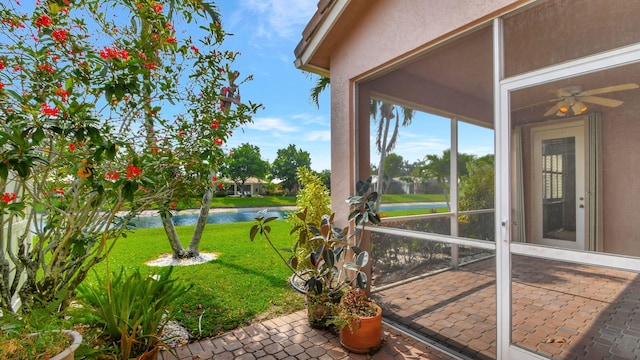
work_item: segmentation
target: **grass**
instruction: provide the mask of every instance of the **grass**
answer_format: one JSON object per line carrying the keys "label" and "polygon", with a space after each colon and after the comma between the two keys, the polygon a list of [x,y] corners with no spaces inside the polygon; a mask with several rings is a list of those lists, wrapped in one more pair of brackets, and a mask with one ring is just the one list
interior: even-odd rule
{"label": "grass", "polygon": [[424,202],[444,202],[445,200],[444,194],[382,194],[382,203],[386,204],[395,203],[401,203]]}
{"label": "grass", "polygon": [[[217,335],[246,324],[260,316],[276,316],[304,308],[304,298],[290,288],[287,278],[290,274],[287,268],[263,239],[257,239],[252,243],[249,238],[249,232],[252,222],[207,225],[199,251],[217,253],[218,259],[199,265],[175,267],[173,274],[183,281],[192,285],[192,289],[184,294],[175,304],[179,311],[178,320],[193,335],[199,338]],[[163,228],[155,229],[139,229],[125,239],[119,239],[109,257],[108,263],[104,262],[96,266],[95,270],[102,274],[106,273],[108,267],[113,271],[123,267],[130,269],[137,267],[145,271],[154,269],[143,264],[171,250]],[[283,220],[271,222],[272,228],[271,237],[278,248],[292,247],[293,241],[289,234],[290,226]],[[177,227],[178,234],[184,244],[188,242],[193,231],[193,226]],[[95,281],[95,277],[91,276],[85,281]]]}
{"label": "grass", "polygon": [[[296,200],[295,196],[263,196],[261,197],[218,197],[213,199],[211,205],[213,208],[220,207],[257,207],[280,206],[296,206]],[[445,202],[444,194],[384,194],[382,198],[382,202],[387,204],[392,203],[432,202]]]}
{"label": "grass", "polygon": [[[175,304],[178,309],[178,320],[190,333],[199,338],[213,336],[244,325],[259,317],[266,317],[289,313],[304,307],[304,298],[290,289],[287,278],[290,274],[287,268],[263,239],[259,238],[254,242],[249,241],[249,230],[254,222],[241,222],[221,224],[207,224],[200,247],[200,252],[210,252],[219,255],[216,260],[200,265],[175,267],[173,274],[183,281],[192,285],[192,289],[184,294]],[[172,251],[162,228],[136,230],[125,238],[120,238],[111,253],[108,261],[97,265],[94,269],[104,277],[108,268],[116,272],[121,267],[128,269],[140,268],[144,271],[154,271],[144,263]],[[251,207],[295,205],[295,197],[226,197],[213,199],[211,207]],[[278,248],[291,247],[295,240],[289,235],[290,225],[283,220],[271,222],[272,228],[271,237]],[[408,195],[386,195],[382,198],[384,203],[445,201],[443,195],[424,194]],[[177,226],[177,232],[185,247],[193,232],[194,226]],[[400,212],[389,212],[388,216],[407,215],[417,211],[423,214],[424,210],[404,210]],[[96,281],[92,273],[85,281]]]}
{"label": "grass", "polygon": [[296,196],[264,196],[262,197],[217,197],[212,199],[211,206],[214,207],[252,207],[275,206],[296,206]]}
{"label": "grass", "polygon": [[[410,215],[420,215],[432,213],[432,209],[409,209],[405,210],[386,211],[388,212],[383,211],[379,214],[383,217],[409,216]],[[443,213],[449,210],[446,208],[438,208],[433,210],[437,213]]]}

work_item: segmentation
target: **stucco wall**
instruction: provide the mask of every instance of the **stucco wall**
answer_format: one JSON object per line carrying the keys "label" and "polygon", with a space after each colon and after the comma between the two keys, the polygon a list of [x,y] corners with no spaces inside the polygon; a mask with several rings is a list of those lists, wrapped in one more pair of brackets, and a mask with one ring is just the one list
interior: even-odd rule
{"label": "stucco wall", "polygon": [[[332,203],[338,219],[342,219],[348,210],[344,201],[353,191],[353,183],[367,175],[354,173],[356,164],[351,157],[355,148],[355,117],[358,112],[353,105],[355,101],[355,85],[357,81],[399,58],[425,48],[439,38],[458,29],[467,27],[483,18],[490,18],[489,14],[524,1],[496,0],[475,1],[455,0],[425,1],[421,0],[410,0],[396,1],[370,1],[365,9],[354,14],[348,14],[341,20],[349,23],[349,31],[344,34],[338,34],[339,40],[331,39],[332,44],[330,69],[331,75],[332,193]],[[360,164],[360,169],[368,168],[368,153],[359,153],[366,161]],[[368,120],[368,95],[364,106],[361,104],[359,113],[365,112]]]}
{"label": "stucco wall", "polygon": [[[627,102],[618,108],[612,110],[603,115],[602,126],[603,141],[602,152],[603,178],[603,208],[604,252],[640,256],[640,119],[638,115],[640,108],[640,102],[634,102]],[[636,99],[640,96],[640,90],[633,90],[637,92]]]}

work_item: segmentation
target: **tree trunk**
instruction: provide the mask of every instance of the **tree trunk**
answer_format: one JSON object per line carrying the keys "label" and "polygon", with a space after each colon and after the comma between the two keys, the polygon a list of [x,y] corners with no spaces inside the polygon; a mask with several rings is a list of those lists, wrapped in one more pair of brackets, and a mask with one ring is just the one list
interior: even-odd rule
{"label": "tree trunk", "polygon": [[164,229],[170,243],[172,250],[174,259],[178,259],[182,258],[187,257],[187,253],[183,247],[180,241],[178,236],[173,222],[169,211],[161,211],[160,216]]}
{"label": "tree trunk", "polygon": [[199,246],[209,213],[210,206],[213,194],[213,187],[209,186],[206,191],[202,198],[200,210],[198,218],[194,232],[188,248],[187,252],[190,257],[195,257],[199,256]]}
{"label": "tree trunk", "polygon": [[380,148],[380,160],[378,170],[377,193],[378,191],[379,196],[376,202],[376,211],[378,212],[380,208],[381,200],[381,196],[384,191],[384,163],[386,158],[387,152],[387,141],[389,128],[392,117],[388,117],[383,104],[381,108],[381,122],[384,122],[384,131],[383,135],[381,139]]}

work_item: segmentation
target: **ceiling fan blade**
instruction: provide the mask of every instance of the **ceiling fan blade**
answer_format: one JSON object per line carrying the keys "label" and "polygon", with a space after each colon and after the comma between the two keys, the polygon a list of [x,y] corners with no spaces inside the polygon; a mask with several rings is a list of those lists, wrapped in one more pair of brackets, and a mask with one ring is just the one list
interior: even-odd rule
{"label": "ceiling fan blade", "polygon": [[605,87],[596,89],[586,90],[577,95],[580,96],[586,96],[602,94],[626,90],[630,90],[635,89],[640,87],[637,83],[629,83],[627,84],[623,84]]}
{"label": "ceiling fan blade", "polygon": [[561,102],[558,102],[552,107],[548,110],[547,111],[543,116],[544,117],[552,115],[557,113],[561,105]]}
{"label": "ceiling fan blade", "polygon": [[622,104],[624,102],[623,101],[612,99],[600,97],[592,96],[579,96],[579,99],[585,102],[610,107],[616,107]]}
{"label": "ceiling fan blade", "polygon": [[549,90],[549,92],[553,93],[555,96],[561,99],[566,97],[574,95],[570,92],[566,90],[562,89],[555,89],[553,90]]}

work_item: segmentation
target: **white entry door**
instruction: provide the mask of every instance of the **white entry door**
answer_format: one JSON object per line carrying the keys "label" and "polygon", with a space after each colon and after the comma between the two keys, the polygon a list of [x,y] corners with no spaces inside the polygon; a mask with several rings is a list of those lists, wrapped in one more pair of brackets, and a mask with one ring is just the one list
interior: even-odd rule
{"label": "white entry door", "polygon": [[531,242],[540,244],[572,249],[585,250],[586,246],[585,189],[586,174],[585,159],[586,155],[585,142],[585,121],[579,121],[560,125],[540,127],[532,129],[532,214]]}

